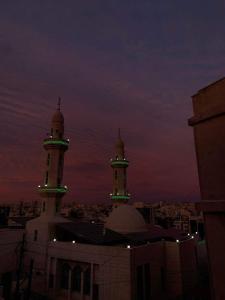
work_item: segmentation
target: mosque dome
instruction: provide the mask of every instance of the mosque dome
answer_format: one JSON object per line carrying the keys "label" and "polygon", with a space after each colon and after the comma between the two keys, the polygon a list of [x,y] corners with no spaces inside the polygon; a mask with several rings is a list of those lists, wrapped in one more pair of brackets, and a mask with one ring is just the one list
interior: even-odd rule
{"label": "mosque dome", "polygon": [[143,232],[147,231],[147,227],[143,217],[142,216],[137,210],[137,209],[130,205],[124,204],[126,205],[121,205],[116,208],[115,207],[109,216],[106,221],[105,228],[109,229],[122,234],[131,233]]}

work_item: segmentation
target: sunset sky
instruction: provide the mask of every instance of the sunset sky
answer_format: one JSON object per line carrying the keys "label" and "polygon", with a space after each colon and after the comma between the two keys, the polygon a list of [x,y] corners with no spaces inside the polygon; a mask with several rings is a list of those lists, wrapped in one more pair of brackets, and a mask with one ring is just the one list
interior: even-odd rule
{"label": "sunset sky", "polygon": [[110,203],[109,194],[112,190],[112,171],[108,160],[113,156],[117,128],[120,127],[126,147],[127,158],[131,161],[128,171],[128,186],[132,196],[132,201],[194,201],[199,199],[198,182],[192,130],[187,124],[187,119],[192,116],[191,95],[204,86],[224,76],[225,72],[225,1],[188,0],[163,0],[109,0],[1,1],[0,8],[0,122],[1,126],[0,177],[0,202],[39,199],[36,190],[38,185],[43,183],[43,164],[45,157],[42,142],[49,130],[51,117],[55,110],[58,96],[62,97],[62,109],[65,119],[66,137],[70,138],[70,149],[66,154],[64,175],[64,183],[71,189],[65,199],[85,203]]}

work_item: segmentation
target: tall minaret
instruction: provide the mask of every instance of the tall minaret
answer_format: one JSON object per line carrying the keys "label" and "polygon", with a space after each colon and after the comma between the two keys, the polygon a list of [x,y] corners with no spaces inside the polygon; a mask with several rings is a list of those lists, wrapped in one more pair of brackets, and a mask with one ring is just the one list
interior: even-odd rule
{"label": "tall minaret", "polygon": [[67,187],[62,185],[63,176],[64,156],[65,151],[68,150],[69,140],[64,139],[64,119],[63,115],[60,110],[60,99],[59,97],[57,109],[52,118],[51,125],[51,132],[49,137],[44,140],[43,144],[46,151],[46,161],[44,178],[44,182],[42,186],[39,186],[39,192],[43,198],[42,206],[42,210],[41,215],[49,217],[53,217],[59,212],[61,200],[64,195],[67,191]]}
{"label": "tall minaret", "polygon": [[129,164],[129,162],[125,157],[124,144],[121,138],[120,129],[118,131],[118,138],[115,147],[115,151],[116,157],[113,159],[111,159],[111,166],[113,169],[113,192],[114,193],[110,194],[114,206],[118,206],[118,205],[127,203],[130,197],[130,195],[127,190],[127,185],[126,170]]}

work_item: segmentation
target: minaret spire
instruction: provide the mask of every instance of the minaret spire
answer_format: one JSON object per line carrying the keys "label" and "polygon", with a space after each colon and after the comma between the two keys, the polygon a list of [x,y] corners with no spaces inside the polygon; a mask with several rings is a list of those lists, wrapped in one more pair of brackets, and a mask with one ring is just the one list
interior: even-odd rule
{"label": "minaret spire", "polygon": [[127,185],[126,170],[129,165],[129,162],[125,157],[124,143],[121,137],[121,132],[119,127],[118,129],[118,136],[117,141],[115,147],[115,153],[116,157],[115,158],[111,160],[111,166],[113,169],[113,193],[111,194],[111,198],[113,202],[114,205],[117,206],[121,204],[127,203],[130,197],[130,195],[127,191]]}
{"label": "minaret spire", "polygon": [[121,139],[121,130],[122,129],[118,128],[118,139]]}
{"label": "minaret spire", "polygon": [[60,112],[61,104],[61,97],[58,97],[58,99],[57,110],[59,110]]}
{"label": "minaret spire", "polygon": [[64,156],[65,151],[68,149],[69,144],[69,140],[64,139],[64,118],[62,113],[60,110],[60,104],[61,100],[59,97],[58,102],[57,109],[52,118],[51,125],[51,134],[48,138],[44,139],[43,145],[46,151],[47,157],[45,171],[44,182],[42,186],[39,186],[39,191],[42,197],[43,197],[42,214],[51,217],[58,213],[60,208],[61,199],[67,191],[67,187],[62,185],[63,178]]}

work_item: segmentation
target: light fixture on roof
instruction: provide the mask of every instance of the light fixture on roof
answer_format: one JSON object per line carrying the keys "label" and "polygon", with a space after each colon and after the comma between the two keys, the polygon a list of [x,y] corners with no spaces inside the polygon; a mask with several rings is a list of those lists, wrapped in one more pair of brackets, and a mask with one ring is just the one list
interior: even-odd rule
{"label": "light fixture on roof", "polygon": [[75,244],[75,240],[73,240],[72,243]]}
{"label": "light fixture on roof", "polygon": [[178,238],[176,241],[176,243],[179,243],[180,242]]}
{"label": "light fixture on roof", "polygon": [[198,233],[196,230],[195,234],[197,235]]}
{"label": "light fixture on roof", "polygon": [[130,249],[132,247],[129,245],[127,245],[127,248]]}
{"label": "light fixture on roof", "polygon": [[190,233],[189,233],[186,235],[190,236]]}
{"label": "light fixture on roof", "polygon": [[53,240],[53,242],[56,242],[57,241],[55,237]]}
{"label": "light fixture on roof", "polygon": [[193,239],[194,237],[192,234],[191,238]]}

